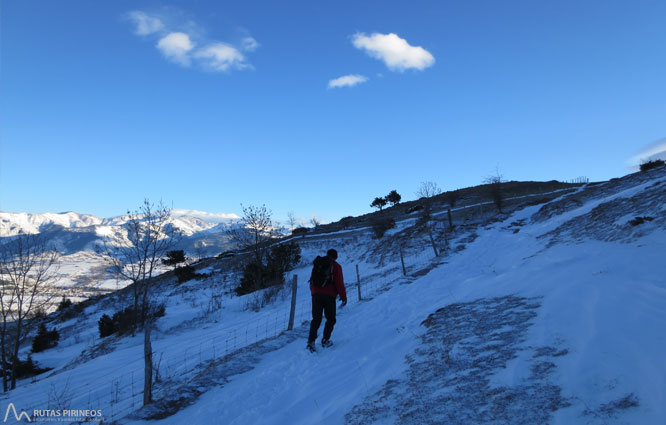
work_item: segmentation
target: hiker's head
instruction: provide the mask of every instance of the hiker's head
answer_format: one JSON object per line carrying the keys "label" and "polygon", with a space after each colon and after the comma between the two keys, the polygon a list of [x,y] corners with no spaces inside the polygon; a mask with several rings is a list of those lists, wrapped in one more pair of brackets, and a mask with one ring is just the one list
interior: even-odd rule
{"label": "hiker's head", "polygon": [[336,250],[334,249],[329,249],[327,252],[327,256],[335,260],[336,259],[338,258],[338,254]]}

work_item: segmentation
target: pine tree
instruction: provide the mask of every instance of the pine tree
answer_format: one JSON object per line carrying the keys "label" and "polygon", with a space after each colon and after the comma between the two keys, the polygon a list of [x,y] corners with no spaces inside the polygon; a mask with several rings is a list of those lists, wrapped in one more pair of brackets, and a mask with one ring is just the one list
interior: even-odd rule
{"label": "pine tree", "polygon": [[377,208],[381,211],[386,204],[387,204],[387,200],[384,198],[378,197],[373,200],[373,202],[369,205],[372,207]]}
{"label": "pine tree", "polygon": [[166,259],[162,259],[162,264],[169,266],[176,266],[181,263],[185,263],[186,259],[185,254],[183,250],[173,250],[166,253]]}
{"label": "pine tree", "polygon": [[59,333],[55,328],[49,332],[46,327],[46,326],[43,322],[39,327],[37,336],[33,339],[32,346],[32,353],[41,352],[46,349],[51,348],[56,346],[59,340]]}
{"label": "pine tree", "polygon": [[401,196],[396,190],[392,190],[385,198],[387,202],[391,203],[392,206],[394,206],[401,202]]}

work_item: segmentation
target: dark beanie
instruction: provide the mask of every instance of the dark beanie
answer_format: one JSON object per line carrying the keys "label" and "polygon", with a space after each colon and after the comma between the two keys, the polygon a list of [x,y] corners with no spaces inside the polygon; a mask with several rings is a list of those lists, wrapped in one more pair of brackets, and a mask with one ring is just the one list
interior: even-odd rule
{"label": "dark beanie", "polygon": [[336,250],[334,249],[329,249],[327,252],[327,256],[332,257],[330,258],[336,259],[338,258],[338,254]]}

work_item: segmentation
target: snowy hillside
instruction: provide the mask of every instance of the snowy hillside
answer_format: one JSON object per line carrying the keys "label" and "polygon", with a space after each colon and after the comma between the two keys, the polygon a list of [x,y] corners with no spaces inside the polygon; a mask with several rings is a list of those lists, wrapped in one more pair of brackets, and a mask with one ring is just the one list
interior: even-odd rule
{"label": "snowy hillside", "polygon": [[[291,294],[287,285],[281,298],[256,312],[248,306],[260,300],[259,295],[232,296],[237,277],[229,263],[219,259],[205,264],[210,277],[180,284],[165,278],[156,297],[166,305],[166,316],[158,320],[152,349],[159,369],[154,405],[141,409],[143,336],[98,338],[97,321],[103,313],[111,314],[128,299],[122,292],[88,306],[80,317],[53,320],[48,326],[61,330],[61,340],[57,348],[33,355],[35,362],[54,369],[4,396],[4,407],[10,400],[19,409],[99,409],[107,422],[126,424],[445,424],[666,424],[666,268],[666,169],[662,168],[542,198],[515,200],[499,215],[489,206],[462,207],[454,211],[455,230],[449,231],[445,215],[431,223],[439,256],[435,257],[426,231],[413,220],[405,220],[378,241],[367,228],[296,240],[302,248],[303,262],[293,273],[298,281],[296,327],[286,332]],[[309,316],[308,261],[331,246],[339,250],[350,301],[339,313],[333,336],[334,346],[311,353],[305,350]],[[357,269],[362,300],[358,300]]]}

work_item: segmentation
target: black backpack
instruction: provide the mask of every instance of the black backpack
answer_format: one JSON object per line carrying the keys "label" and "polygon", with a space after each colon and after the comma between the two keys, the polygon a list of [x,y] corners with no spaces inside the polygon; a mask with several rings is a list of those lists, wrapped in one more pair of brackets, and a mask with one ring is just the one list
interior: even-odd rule
{"label": "black backpack", "polygon": [[332,260],[327,256],[323,257],[317,256],[313,262],[313,266],[310,281],[310,285],[317,287],[324,287],[329,284],[333,282],[332,277]]}

